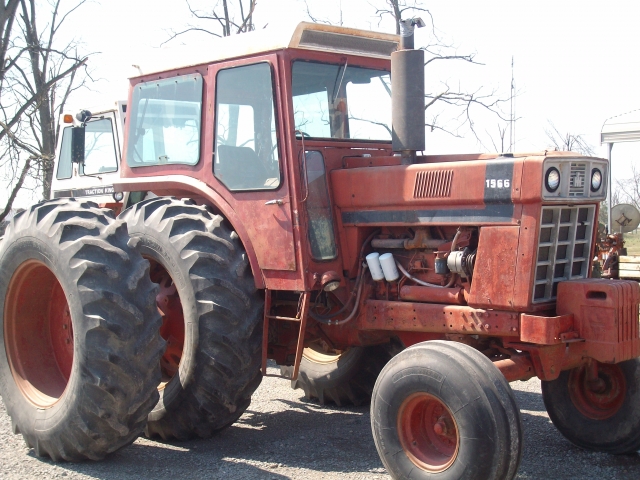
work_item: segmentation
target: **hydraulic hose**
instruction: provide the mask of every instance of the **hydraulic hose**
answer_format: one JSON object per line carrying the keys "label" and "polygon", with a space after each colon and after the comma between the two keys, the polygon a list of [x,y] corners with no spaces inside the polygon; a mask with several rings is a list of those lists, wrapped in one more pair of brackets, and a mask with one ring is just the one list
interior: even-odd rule
{"label": "hydraulic hose", "polygon": [[[331,321],[345,311],[351,303],[355,296],[356,298],[356,302],[354,311],[357,309],[361,292],[361,287],[364,283],[364,274],[367,267],[363,261],[364,251],[373,238],[379,231],[377,228],[369,235],[362,245],[359,258],[359,267],[354,288],[350,294],[349,298],[339,310],[329,315],[322,315],[316,314],[309,310],[309,316],[317,322],[328,325],[335,325],[340,323],[338,323]],[[348,318],[350,320],[354,312],[351,313]]]}

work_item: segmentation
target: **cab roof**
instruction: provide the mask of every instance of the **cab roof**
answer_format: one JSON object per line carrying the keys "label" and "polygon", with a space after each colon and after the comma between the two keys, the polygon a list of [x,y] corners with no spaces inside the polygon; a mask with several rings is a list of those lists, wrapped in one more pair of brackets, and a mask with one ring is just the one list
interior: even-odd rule
{"label": "cab roof", "polygon": [[216,62],[289,48],[296,48],[356,55],[386,59],[390,58],[391,53],[397,50],[400,36],[365,30],[304,22],[284,28],[275,27],[234,35],[205,42],[198,43],[197,48],[193,45],[157,49],[157,59],[147,57],[140,65],[138,73],[134,77],[186,67]]}

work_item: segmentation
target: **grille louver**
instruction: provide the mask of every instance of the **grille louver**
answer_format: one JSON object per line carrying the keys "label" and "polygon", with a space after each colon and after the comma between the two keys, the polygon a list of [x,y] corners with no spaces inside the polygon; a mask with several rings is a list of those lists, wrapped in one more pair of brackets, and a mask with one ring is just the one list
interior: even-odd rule
{"label": "grille louver", "polygon": [[449,197],[451,194],[451,187],[453,176],[453,170],[443,170],[441,171],[422,171],[417,173],[414,189],[414,198],[436,198]]}

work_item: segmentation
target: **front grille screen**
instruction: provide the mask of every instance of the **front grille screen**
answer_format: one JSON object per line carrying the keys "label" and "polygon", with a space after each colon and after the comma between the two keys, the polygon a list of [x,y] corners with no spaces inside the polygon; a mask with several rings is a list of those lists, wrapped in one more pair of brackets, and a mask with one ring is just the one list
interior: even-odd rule
{"label": "front grille screen", "polygon": [[588,196],[587,185],[587,164],[582,162],[571,162],[569,185],[569,197],[584,197]]}
{"label": "front grille screen", "polygon": [[559,282],[579,278],[587,278],[588,272],[595,211],[595,205],[588,206],[547,206],[542,208],[538,245],[533,293],[533,303],[540,303],[554,300],[557,295],[557,286]]}

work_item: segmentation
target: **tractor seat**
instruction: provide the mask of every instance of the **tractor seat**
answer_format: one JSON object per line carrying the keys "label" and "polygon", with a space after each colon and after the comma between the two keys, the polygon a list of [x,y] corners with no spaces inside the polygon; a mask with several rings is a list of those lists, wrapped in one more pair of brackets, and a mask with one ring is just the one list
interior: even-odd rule
{"label": "tractor seat", "polygon": [[248,147],[240,147],[225,145],[219,145],[217,149],[219,163],[216,167],[216,174],[229,189],[234,190],[263,188],[269,176],[263,164],[258,157],[254,150]]}

